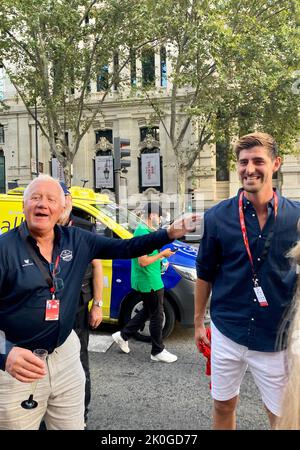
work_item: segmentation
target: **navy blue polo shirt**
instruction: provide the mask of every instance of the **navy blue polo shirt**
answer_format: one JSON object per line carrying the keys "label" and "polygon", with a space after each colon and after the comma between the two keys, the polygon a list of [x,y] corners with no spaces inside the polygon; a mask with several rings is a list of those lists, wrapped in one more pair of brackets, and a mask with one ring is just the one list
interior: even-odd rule
{"label": "navy blue polo shirt", "polygon": [[[268,307],[262,307],[257,300],[253,288],[252,271],[242,234],[240,224],[238,206],[239,191],[237,196],[221,202],[205,213],[204,234],[200,244],[196,264],[198,278],[212,283],[211,316],[213,322],[220,332],[232,340],[247,347],[251,350],[270,352],[278,350],[277,345],[277,338],[282,319],[290,304],[294,294],[296,282],[296,276],[295,267],[286,256],[287,252],[294,246],[298,238],[297,226],[300,215],[300,203],[286,199],[278,194],[278,213],[275,221],[274,216],[273,200],[268,205],[268,219],[262,231],[260,228],[256,212],[252,204],[244,196],[243,204],[246,227],[250,247],[255,266],[259,266],[258,273],[259,284],[262,288],[268,303]],[[259,268],[260,261],[268,234],[272,228],[274,232],[266,258]]]}
{"label": "navy blue polo shirt", "polygon": [[48,284],[44,275],[33,260],[30,252],[21,236],[19,228],[23,229],[26,238],[50,275],[50,265],[41,254],[35,240],[30,236],[25,221],[20,227],[16,228],[1,236],[0,241],[0,327],[1,337],[5,332],[6,342],[6,349],[2,339],[0,351],[0,369],[4,367],[6,356],[12,345],[18,346],[32,350],[36,348],[45,348],[51,353],[55,348],[63,343],[71,332],[77,310],[82,281],[86,269],[89,262],[94,259],[127,259],[144,255],[160,248],[171,241],[166,230],[160,230],[146,236],[123,240],[112,238],[106,238],[76,227],[55,227],[55,236],[52,263],[59,256],[59,269],[57,275],[64,283],[60,283],[61,289],[57,291],[56,295],[60,302],[60,308],[59,321],[45,321],[45,312],[46,300],[51,298]]}

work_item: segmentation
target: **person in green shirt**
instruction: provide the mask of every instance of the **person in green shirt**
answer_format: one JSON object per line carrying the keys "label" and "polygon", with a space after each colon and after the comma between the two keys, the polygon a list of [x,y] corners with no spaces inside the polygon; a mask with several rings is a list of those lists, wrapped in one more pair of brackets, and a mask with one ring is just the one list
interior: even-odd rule
{"label": "person in green shirt", "polygon": [[[124,353],[129,353],[128,341],[150,318],[150,334],[152,343],[151,358],[152,361],[171,363],[177,361],[177,356],[167,351],[164,346],[162,339],[164,285],[161,276],[161,259],[169,257],[175,253],[169,248],[159,252],[157,249],[150,254],[139,257],[132,260],[131,271],[131,286],[141,297],[143,301],[143,308],[127,323],[123,329],[112,334],[113,339]],[[135,231],[134,236],[139,236],[148,234],[155,230],[159,227],[162,211],[159,204],[149,202],[145,205],[144,210],[145,223],[141,223]]]}

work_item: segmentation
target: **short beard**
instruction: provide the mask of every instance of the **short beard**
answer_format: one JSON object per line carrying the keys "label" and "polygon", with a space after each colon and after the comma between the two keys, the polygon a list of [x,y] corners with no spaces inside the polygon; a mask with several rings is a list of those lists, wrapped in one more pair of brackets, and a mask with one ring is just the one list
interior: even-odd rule
{"label": "short beard", "polygon": [[260,191],[260,188],[254,187],[244,187],[244,191],[250,193],[256,193]]}

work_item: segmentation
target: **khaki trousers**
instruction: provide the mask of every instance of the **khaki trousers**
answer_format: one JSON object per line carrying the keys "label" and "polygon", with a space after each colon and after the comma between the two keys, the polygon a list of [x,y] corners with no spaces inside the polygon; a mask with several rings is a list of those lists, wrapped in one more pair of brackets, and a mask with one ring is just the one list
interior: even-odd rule
{"label": "khaki trousers", "polygon": [[30,410],[22,409],[21,402],[29,397],[31,390],[31,384],[20,382],[6,372],[0,371],[0,430],[38,430],[43,418],[48,430],[84,430],[84,413],[85,375],[80,360],[80,343],[76,334],[72,329],[71,333],[63,344],[55,349],[53,353],[48,356],[47,360],[48,372],[46,376],[38,381],[34,395],[34,399],[38,402],[38,406],[34,409]]}

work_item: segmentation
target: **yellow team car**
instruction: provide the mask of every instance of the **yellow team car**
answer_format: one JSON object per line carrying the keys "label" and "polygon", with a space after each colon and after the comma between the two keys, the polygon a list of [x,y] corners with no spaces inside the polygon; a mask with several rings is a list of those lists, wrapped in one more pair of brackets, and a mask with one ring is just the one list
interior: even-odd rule
{"label": "yellow team car", "polygon": [[[193,307],[194,284],[196,280],[196,274],[195,263],[198,249],[177,240],[171,245],[179,250],[168,260],[169,264],[162,276],[165,288],[163,337],[167,337],[172,331],[177,320],[184,326],[193,326]],[[141,219],[126,209],[110,201],[108,196],[96,193],[91,189],[73,186],[70,190],[72,196],[73,214],[88,220],[95,224],[96,232],[103,236],[123,239],[132,237],[134,231]],[[103,322],[117,323],[121,326],[137,313],[142,306],[141,300],[135,291],[131,290],[130,279],[131,260],[103,260],[104,281],[103,300]],[[22,197],[24,188],[14,188],[6,194],[0,194],[0,226],[2,234],[20,225],[24,219],[22,204]],[[137,333],[138,338],[147,340],[149,336],[149,323],[146,323],[144,328]]]}

